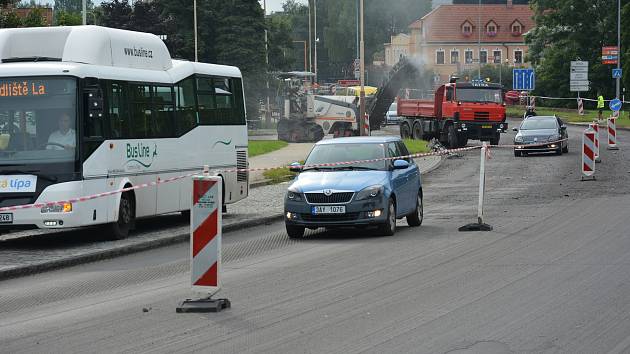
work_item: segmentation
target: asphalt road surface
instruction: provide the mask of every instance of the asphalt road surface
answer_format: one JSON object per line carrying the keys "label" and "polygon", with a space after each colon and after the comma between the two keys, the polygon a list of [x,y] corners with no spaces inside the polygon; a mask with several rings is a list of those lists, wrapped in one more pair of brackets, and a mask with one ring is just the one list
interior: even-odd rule
{"label": "asphalt road surface", "polygon": [[[108,260],[0,282],[0,352],[15,353],[93,352],[332,353],[505,353],[516,352],[555,353],[630,353],[630,228],[628,224],[630,183],[630,132],[619,132],[620,152],[601,151],[603,163],[597,165],[597,180],[580,182],[579,128],[569,127],[571,153],[561,156],[535,156],[515,158],[511,149],[493,149],[487,168],[486,222],[494,226],[494,232],[457,232],[458,227],[476,220],[479,151],[451,158],[425,180],[425,222],[421,228],[408,228],[403,220],[395,237],[383,237],[369,232],[316,230],[300,241],[288,240],[281,223],[224,234],[222,296],[231,299],[233,308],[216,314],[176,314],[175,309],[180,301],[195,296],[189,289],[187,244],[180,244]],[[505,144],[514,136],[512,132],[501,139]]]}

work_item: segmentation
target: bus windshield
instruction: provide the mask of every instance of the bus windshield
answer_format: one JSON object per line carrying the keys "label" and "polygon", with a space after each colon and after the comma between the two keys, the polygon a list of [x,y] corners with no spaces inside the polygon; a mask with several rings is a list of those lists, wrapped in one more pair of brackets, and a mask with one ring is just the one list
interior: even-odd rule
{"label": "bus windshield", "polygon": [[0,78],[0,165],[65,162],[72,161],[76,158],[77,134],[76,130],[77,94],[76,79],[69,78],[35,77],[26,77],[22,78]]}
{"label": "bus windshield", "polygon": [[488,102],[501,104],[503,102],[501,90],[499,89],[476,88],[470,87],[472,88],[457,88],[457,100],[464,102],[475,102],[484,103]]}

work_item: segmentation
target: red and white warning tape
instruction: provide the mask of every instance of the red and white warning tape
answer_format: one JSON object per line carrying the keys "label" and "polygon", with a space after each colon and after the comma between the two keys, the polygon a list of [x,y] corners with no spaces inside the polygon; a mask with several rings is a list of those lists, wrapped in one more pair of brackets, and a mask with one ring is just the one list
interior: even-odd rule
{"label": "red and white warning tape", "polygon": [[[11,211],[34,208],[42,208],[46,206],[62,205],[68,203],[78,203],[126,192],[154,186],[179,180],[192,177],[201,173],[200,171],[183,175],[136,185],[129,187],[106,192],[64,200],[4,207],[0,207],[0,212]],[[306,168],[329,167],[376,162],[383,161],[400,159],[447,155],[455,153],[465,152],[480,149],[482,146],[473,146],[463,148],[447,149],[435,152],[419,153],[395,157],[387,157],[372,159],[316,164],[297,166],[296,167]],[[266,168],[222,169],[210,170],[211,174],[262,171],[272,170],[279,167],[268,167]],[[514,148],[516,145],[488,145],[488,147],[497,148]],[[555,142],[545,142],[547,143],[536,144],[518,145],[531,147],[548,145]],[[556,142],[567,140],[563,139]],[[488,156],[490,156],[488,148]]]}

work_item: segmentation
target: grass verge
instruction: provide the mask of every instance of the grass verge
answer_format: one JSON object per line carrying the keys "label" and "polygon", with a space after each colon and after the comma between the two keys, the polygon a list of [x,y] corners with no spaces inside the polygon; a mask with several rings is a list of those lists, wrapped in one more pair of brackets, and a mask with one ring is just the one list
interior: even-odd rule
{"label": "grass verge", "polygon": [[269,141],[252,141],[250,140],[248,144],[248,156],[252,157],[268,153],[288,146],[287,142],[277,140]]}
{"label": "grass verge", "polygon": [[430,150],[428,146],[428,142],[423,140],[405,139],[404,138],[404,142],[406,146],[410,153],[410,154],[423,153],[429,152]]}
{"label": "grass verge", "polygon": [[[577,110],[563,108],[541,107],[536,109],[536,113],[539,115],[556,115],[565,121],[573,123],[585,122],[592,122],[597,119],[597,110],[584,110],[584,115],[580,116],[577,112]],[[521,118],[525,111],[524,106],[509,106],[507,109],[507,116],[510,117]],[[617,127],[630,127],[630,118],[627,112],[622,112],[621,117],[617,121]],[[611,115],[611,111],[608,109],[603,109],[603,118],[606,119]]]}
{"label": "grass verge", "polygon": [[[268,180],[270,184],[276,184],[288,181],[294,178],[297,175],[289,170],[288,167],[279,167],[263,172],[263,176]],[[300,164],[304,164],[304,161],[300,161],[299,160]]]}

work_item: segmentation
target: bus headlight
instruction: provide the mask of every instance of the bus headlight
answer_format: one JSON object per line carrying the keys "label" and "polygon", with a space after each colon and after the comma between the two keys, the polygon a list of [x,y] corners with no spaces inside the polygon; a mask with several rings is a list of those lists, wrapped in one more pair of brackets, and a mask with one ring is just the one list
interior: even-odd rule
{"label": "bus headlight", "polygon": [[61,204],[47,205],[40,209],[40,213],[63,213],[72,212],[73,208],[71,203],[65,203]]}

